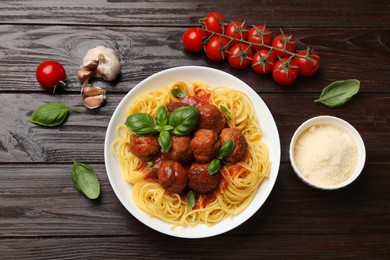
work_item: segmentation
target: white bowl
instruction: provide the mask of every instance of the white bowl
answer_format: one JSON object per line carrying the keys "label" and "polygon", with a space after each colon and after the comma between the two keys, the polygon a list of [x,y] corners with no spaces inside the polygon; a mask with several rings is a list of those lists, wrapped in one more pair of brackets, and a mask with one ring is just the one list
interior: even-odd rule
{"label": "white bowl", "polygon": [[[165,70],[155,74],[147,78],[135,86],[122,100],[117,107],[109,123],[105,139],[105,145],[104,152],[106,169],[109,181],[116,195],[126,209],[136,218],[147,226],[165,234],[177,237],[188,238],[201,238],[213,236],[226,232],[240,225],[252,216],[263,205],[275,184],[279,169],[280,161],[280,141],[278,131],[274,120],[271,113],[265,103],[253,89],[241,80],[229,74],[222,71],[210,68],[197,66],[184,66]],[[111,150],[111,145],[116,138],[115,130],[118,125],[123,123],[126,119],[125,113],[128,106],[136,96],[149,90],[166,86],[171,82],[177,80],[188,82],[198,80],[203,81],[211,87],[225,86],[237,89],[247,94],[253,104],[255,113],[259,124],[263,131],[262,141],[269,147],[269,159],[271,162],[270,176],[260,184],[259,190],[254,197],[252,201],[245,210],[214,225],[199,224],[194,227],[179,227],[172,229],[173,225],[148,215],[141,209],[137,207],[131,196],[132,185],[126,182],[122,175],[118,158],[115,157]]]}
{"label": "white bowl", "polygon": [[[341,188],[346,186],[353,182],[360,174],[364,166],[365,162],[366,155],[365,146],[363,141],[360,135],[356,129],[350,124],[344,120],[337,117],[331,116],[318,116],[308,120],[301,124],[295,132],[292,138],[289,151],[290,157],[290,161],[293,169],[297,176],[305,183],[312,187],[320,189],[328,190],[332,190]],[[303,174],[298,167],[296,163],[294,151],[297,141],[301,134],[312,126],[315,125],[333,125],[343,129],[350,134],[356,145],[357,153],[357,158],[356,163],[351,175],[345,180],[339,183],[333,185],[329,185],[321,184],[310,179]]]}

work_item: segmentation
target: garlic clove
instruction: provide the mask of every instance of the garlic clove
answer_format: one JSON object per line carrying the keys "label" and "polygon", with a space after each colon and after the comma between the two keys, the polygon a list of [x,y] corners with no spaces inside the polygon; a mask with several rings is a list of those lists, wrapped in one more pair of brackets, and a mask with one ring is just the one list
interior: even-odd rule
{"label": "garlic clove", "polygon": [[104,95],[106,94],[106,90],[100,87],[90,86],[84,86],[81,93],[82,97],[88,97],[95,96]]}
{"label": "garlic clove", "polygon": [[84,82],[84,81],[89,79],[93,77],[95,75],[95,71],[86,69],[82,69],[77,72],[77,75],[80,81]]}
{"label": "garlic clove", "polygon": [[99,63],[99,60],[93,60],[88,64],[83,67],[83,68],[91,70],[95,70],[97,67]]}
{"label": "garlic clove", "polygon": [[89,109],[94,109],[99,107],[104,103],[106,99],[106,95],[104,94],[100,94],[102,95],[93,96],[89,96],[83,97],[83,101],[85,106]]}
{"label": "garlic clove", "polygon": [[91,64],[95,64],[94,62],[98,63],[95,69],[96,74],[94,76],[99,77],[105,79],[103,80],[112,81],[119,75],[121,69],[121,65],[115,51],[113,49],[102,46],[97,46],[97,47],[90,49],[86,54],[83,59],[82,64],[82,68],[86,68],[87,66],[91,66]]}

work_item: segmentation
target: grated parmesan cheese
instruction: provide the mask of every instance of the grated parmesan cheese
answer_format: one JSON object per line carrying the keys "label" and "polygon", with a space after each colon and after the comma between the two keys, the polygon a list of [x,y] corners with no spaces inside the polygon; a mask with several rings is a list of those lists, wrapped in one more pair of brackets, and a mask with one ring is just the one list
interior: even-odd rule
{"label": "grated parmesan cheese", "polygon": [[314,125],[307,129],[299,136],[295,145],[294,154],[297,167],[303,175],[314,183],[316,183],[320,185],[331,186],[338,184],[346,180],[352,173],[355,167],[357,160],[357,147],[351,135],[345,130],[334,125],[326,124],[322,124],[318,125]]}

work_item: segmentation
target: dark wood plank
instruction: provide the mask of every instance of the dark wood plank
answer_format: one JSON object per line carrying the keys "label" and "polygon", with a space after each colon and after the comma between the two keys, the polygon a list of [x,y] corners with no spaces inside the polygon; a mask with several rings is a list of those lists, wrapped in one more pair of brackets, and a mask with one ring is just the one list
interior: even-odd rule
{"label": "dark wood plank", "polygon": [[[297,93],[318,92],[329,83],[336,80],[354,78],[361,80],[362,86],[361,92],[389,93],[386,67],[390,67],[390,29],[328,29],[296,29],[286,28],[298,39],[298,48],[304,48],[309,45],[321,54],[321,69],[313,78],[299,78],[294,85],[289,87],[282,87],[274,82],[271,75],[265,77],[257,74],[249,68],[241,71],[232,68],[227,62],[217,63],[210,61],[203,52],[199,53],[190,53],[184,50],[181,41],[181,36],[185,29],[181,28],[145,27],[119,27],[115,28],[91,27],[4,25],[0,27],[0,74],[7,76],[0,79],[0,91],[8,92],[23,91],[43,92],[35,78],[36,67],[44,60],[53,59],[63,64],[67,72],[69,82],[68,91],[79,92],[81,84],[76,76],[82,59],[87,50],[98,45],[104,45],[114,48],[119,55],[122,65],[122,76],[114,83],[99,82],[95,84],[108,87],[110,92],[126,92],[146,77],[165,69],[178,66],[191,65],[196,65],[213,67],[235,75],[260,92]],[[274,33],[278,34],[278,28],[273,28]]]}
{"label": "dark wood plank", "polygon": [[293,0],[295,1],[284,0],[273,2],[258,2],[254,5],[252,0],[235,1],[231,0],[212,3],[206,0],[198,1],[133,1],[127,0],[105,1],[70,1],[62,2],[46,0],[42,1],[2,1],[0,11],[0,23],[27,24],[34,24],[38,23],[47,24],[77,24],[119,26],[123,25],[132,26],[154,26],[158,25],[171,26],[188,26],[196,24],[199,19],[211,11],[220,11],[230,20],[246,20],[248,24],[266,23],[271,26],[281,27],[287,24],[294,27],[318,27],[322,28],[335,27],[380,27],[389,26],[390,12],[389,2],[384,0],[343,1],[332,0],[328,1]]}
{"label": "dark wood plank", "polygon": [[312,235],[272,235],[264,234],[257,236],[236,236],[232,237],[224,236],[199,240],[185,240],[162,236],[157,239],[152,236],[137,236],[125,237],[121,236],[94,238],[60,238],[38,239],[6,239],[1,242],[0,258],[5,259],[70,259],[80,258],[87,259],[210,259],[272,259],[276,258],[303,259],[386,259],[390,256],[390,238],[388,234],[381,236],[376,234],[366,235],[347,235],[333,234],[316,236],[314,240]]}
{"label": "dark wood plank", "polygon": [[[100,164],[91,164],[97,174],[100,181],[102,190],[100,199],[96,201],[89,201],[74,188],[71,179],[72,163],[58,165],[54,164],[48,165],[33,164],[15,165],[0,165],[0,238],[76,236],[96,236],[151,235],[157,237],[161,237],[157,232],[147,227],[137,220],[122,206],[112,190],[107,178],[104,165]],[[351,185],[343,189],[329,192],[314,189],[305,185],[295,176],[289,163],[282,163],[276,184],[269,198],[259,211],[245,223],[226,234],[230,235],[247,236],[270,234],[310,234],[314,235],[323,234],[390,234],[390,194],[386,191],[390,189],[388,174],[390,163],[367,163],[362,175]]]}
{"label": "dark wood plank", "polygon": [[[96,110],[89,110],[83,107],[81,99],[78,95],[65,95],[35,94],[28,95],[10,94],[4,94],[0,95],[2,125],[0,129],[0,161],[4,163],[38,162],[53,163],[67,163],[76,158],[90,162],[103,162],[105,133],[110,119],[117,105],[124,95],[120,94],[109,93],[106,105]],[[389,157],[389,139],[388,125],[390,114],[390,95],[373,95],[359,94],[343,107],[336,109],[330,109],[313,101],[317,96],[312,95],[300,96],[302,95],[260,94],[272,112],[279,130],[282,150],[282,161],[288,161],[288,147],[292,136],[294,132],[302,122],[314,116],[321,115],[331,115],[340,117],[351,123],[361,134],[366,144],[367,156],[367,161],[380,162],[387,162]],[[43,104],[51,101],[59,101],[71,106],[80,108],[84,111],[80,113],[70,112],[69,117],[63,126],[51,128],[43,127],[32,124],[28,119],[34,109]]]}

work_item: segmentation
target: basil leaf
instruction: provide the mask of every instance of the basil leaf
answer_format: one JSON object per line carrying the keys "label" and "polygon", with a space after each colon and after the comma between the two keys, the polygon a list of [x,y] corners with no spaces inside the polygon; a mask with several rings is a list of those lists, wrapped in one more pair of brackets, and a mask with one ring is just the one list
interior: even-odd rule
{"label": "basil leaf", "polygon": [[164,126],[168,124],[168,120],[169,116],[167,107],[165,106],[160,106],[157,111],[157,116],[156,114],[158,124],[161,126]]}
{"label": "basil leaf", "polygon": [[321,94],[319,98],[313,101],[316,102],[320,102],[326,106],[334,108],[340,106],[344,104],[354,96],[359,91],[360,87],[360,81],[355,79],[350,79],[348,80],[343,80],[335,81],[328,85],[323,89]]}
{"label": "basil leaf", "polygon": [[199,111],[196,107],[192,106],[185,106],[187,107],[183,107],[179,108],[172,112],[171,116],[169,120],[169,125],[173,127],[172,133],[179,136],[187,135],[191,133],[191,132],[195,127],[198,121],[199,115]]}
{"label": "basil leaf", "polygon": [[228,156],[233,152],[235,144],[234,140],[230,140],[225,142],[224,142],[219,151],[218,158],[218,159],[222,159],[224,157]]}
{"label": "basil leaf", "polygon": [[213,175],[219,171],[220,167],[221,164],[219,159],[213,159],[208,166],[208,171],[210,175]]}
{"label": "basil leaf", "polygon": [[153,167],[152,169],[153,165],[154,167],[155,161],[152,161],[147,164],[147,168],[152,172],[153,172]]}
{"label": "basil leaf", "polygon": [[100,193],[100,185],[97,177],[93,169],[89,165],[75,161],[74,162],[72,170],[72,181],[76,189],[83,193],[87,198],[91,199],[95,199],[99,197]]}
{"label": "basil leaf", "polygon": [[194,194],[192,190],[191,190],[187,193],[186,198],[187,204],[190,209],[192,210],[192,209],[195,205],[195,198]]}
{"label": "basil leaf", "polygon": [[161,131],[158,138],[158,141],[164,152],[168,152],[171,147],[172,143],[170,135],[168,131]]}
{"label": "basil leaf", "polygon": [[75,108],[68,107],[68,106],[62,103],[58,102],[53,102],[42,105],[35,110],[33,112],[30,118],[31,122],[39,125],[51,127],[61,125],[65,120],[68,114],[68,111],[71,110],[77,112],[81,112],[81,111]]}
{"label": "basil leaf", "polygon": [[226,117],[230,120],[231,120],[230,112],[229,111],[225,106],[221,105],[220,106],[221,111],[225,113]]}
{"label": "basil leaf", "polygon": [[179,88],[173,88],[171,91],[172,95],[178,98],[184,98],[186,96],[186,92]]}
{"label": "basil leaf", "polygon": [[143,136],[144,135],[152,135],[158,133],[158,132],[155,128],[157,124],[157,122],[153,117],[146,113],[137,113],[131,115],[127,117],[125,124],[129,130],[133,132],[134,134]]}

